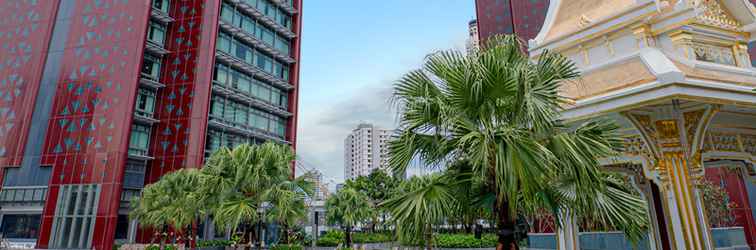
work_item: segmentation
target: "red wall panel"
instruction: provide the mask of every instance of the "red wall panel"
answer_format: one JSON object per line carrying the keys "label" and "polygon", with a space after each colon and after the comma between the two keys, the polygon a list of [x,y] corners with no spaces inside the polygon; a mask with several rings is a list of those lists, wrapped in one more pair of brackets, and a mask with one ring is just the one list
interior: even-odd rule
{"label": "red wall panel", "polygon": [[535,38],[543,25],[548,8],[549,2],[548,0],[523,0],[521,1],[513,1],[512,9],[514,14],[514,30],[517,35],[526,42],[531,39]]}
{"label": "red wall panel", "polygon": [[480,41],[483,42],[492,36],[499,34],[517,34],[524,42],[535,37],[541,29],[547,13],[549,4],[549,0],[476,0],[476,11]]}
{"label": "red wall panel", "polygon": [[139,73],[150,6],[150,0],[125,1],[121,0],[78,0],[75,5],[61,63],[61,69],[41,163],[54,166],[50,180],[50,196],[45,206],[38,247],[47,247],[56,203],[55,197],[57,188],[65,184],[100,183],[101,189],[94,231],[93,246],[98,249],[109,249],[113,242],[122,181]]}
{"label": "red wall panel", "polygon": [[58,4],[58,0],[49,0],[47,1],[0,1],[0,167],[20,165],[23,158],[24,149],[36,97],[45,63],[50,38]]}
{"label": "red wall panel", "polygon": [[743,227],[746,237],[748,243],[752,249],[756,248],[756,223],[754,219],[747,192],[747,188],[744,182],[743,173],[740,168],[734,168],[721,167],[717,168],[706,168],[705,173],[705,179],[710,182],[716,185],[721,185],[727,193],[731,202],[735,203],[736,207],[731,210],[735,218],[735,225]]}
{"label": "red wall panel", "polygon": [[[293,31],[298,35],[292,42],[292,55],[296,62],[292,66],[291,64],[292,69],[290,73],[291,84],[295,87],[290,93],[288,98],[289,102],[289,110],[293,115],[289,120],[287,126],[287,132],[286,139],[292,143],[292,147],[296,150],[296,142],[298,115],[299,83],[300,61],[300,55],[302,22],[302,0],[295,1],[295,8],[300,11],[292,17]],[[296,167],[292,166],[292,176]]]}
{"label": "red wall panel", "polygon": [[153,128],[150,154],[155,158],[150,165],[147,183],[154,182],[165,173],[185,167],[200,167],[204,158],[204,148],[211,91],[212,74],[220,2],[212,1],[193,0],[176,2],[171,6],[170,15],[177,20],[169,26],[167,48],[171,52],[165,56],[161,82],[167,86],[158,92],[158,100],[156,104],[156,116],[161,122]]}

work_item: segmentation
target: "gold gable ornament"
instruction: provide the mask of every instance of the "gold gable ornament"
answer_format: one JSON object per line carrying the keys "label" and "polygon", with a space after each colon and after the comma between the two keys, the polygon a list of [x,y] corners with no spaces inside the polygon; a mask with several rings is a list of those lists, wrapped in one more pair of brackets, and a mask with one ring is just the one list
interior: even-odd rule
{"label": "gold gable ornament", "polygon": [[727,10],[724,8],[719,0],[690,0],[691,5],[696,8],[701,10],[701,14],[696,18],[699,23],[716,27],[722,28],[727,30],[731,30],[740,31],[741,24],[729,14]]}

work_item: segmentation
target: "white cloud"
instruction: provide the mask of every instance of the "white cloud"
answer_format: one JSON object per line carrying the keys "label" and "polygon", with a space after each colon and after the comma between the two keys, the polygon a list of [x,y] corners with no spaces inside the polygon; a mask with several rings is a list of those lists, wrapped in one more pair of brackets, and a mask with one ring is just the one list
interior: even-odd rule
{"label": "white cloud", "polygon": [[391,94],[391,84],[387,83],[377,86],[371,86],[360,89],[338,102],[312,107],[300,107],[300,118],[298,126],[297,151],[299,159],[306,167],[319,169],[326,178],[334,178],[337,183],[343,181],[343,142],[346,136],[360,123],[367,122],[386,128],[395,128],[394,120],[395,114],[389,102]]}

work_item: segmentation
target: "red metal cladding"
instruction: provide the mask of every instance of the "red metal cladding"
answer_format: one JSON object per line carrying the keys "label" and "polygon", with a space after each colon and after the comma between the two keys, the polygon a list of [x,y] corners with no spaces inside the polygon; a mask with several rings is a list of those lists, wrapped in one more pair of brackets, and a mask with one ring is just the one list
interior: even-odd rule
{"label": "red metal cladding", "polygon": [[549,0],[476,0],[476,10],[480,41],[485,41],[492,36],[499,34],[516,34],[525,42],[530,39],[535,38],[543,24],[548,10]]}
{"label": "red metal cladding", "polygon": [[510,0],[476,0],[476,11],[478,26],[479,38],[482,43],[492,36],[499,34],[512,34],[514,31],[512,20]]}
{"label": "red metal cladding", "polygon": [[743,227],[747,242],[752,249],[756,248],[756,223],[754,219],[747,192],[748,192],[743,174],[740,169],[733,169],[725,167],[707,168],[705,171],[705,179],[715,185],[720,185],[727,193],[730,201],[736,205],[731,210],[734,216],[734,226]]}
{"label": "red metal cladding", "polygon": [[47,1],[0,1],[0,166],[19,166],[23,158],[25,144],[31,122],[31,117],[44,66],[53,25],[58,4],[57,0]]}
{"label": "red metal cladding", "polygon": [[[288,101],[289,99],[289,110],[293,115],[287,125],[287,134],[286,139],[291,142],[294,150],[296,150],[297,122],[298,116],[299,82],[300,62],[300,51],[302,23],[301,24],[302,8],[302,0],[295,1],[295,8],[300,11],[292,17],[293,29],[298,36],[292,41],[292,55],[296,62],[292,65],[292,69],[290,73],[291,84],[295,87],[289,94]],[[292,175],[294,175],[295,168],[292,164]]]}
{"label": "red metal cladding", "polygon": [[218,15],[220,3],[195,0],[175,2],[170,11],[175,20],[169,28],[166,48],[170,51],[163,60],[163,68],[161,82],[167,86],[159,91],[156,106],[156,118],[161,121],[153,130],[150,153],[156,160],[151,160],[147,183],[155,182],[159,177],[168,172],[187,167],[200,167],[204,158],[204,146],[211,92],[212,73],[215,51],[215,39],[217,32]]}
{"label": "red metal cladding", "polygon": [[516,34],[525,42],[536,37],[543,25],[549,4],[549,0],[525,0],[523,1],[513,1],[512,9],[514,14],[514,29]]}
{"label": "red metal cladding", "polygon": [[129,1],[111,0],[76,0],[63,54],[62,64],[48,129],[42,161],[43,165],[53,165],[49,186],[49,196],[45,205],[38,247],[47,248],[53,216],[55,212],[57,189],[65,184],[100,183],[101,187],[92,245],[97,249],[110,249],[113,243],[114,234],[133,111],[138,82],[139,68],[144,48],[144,41],[150,8],[150,0]]}
{"label": "red metal cladding", "polygon": [[[159,90],[156,104],[155,117],[161,121],[152,129],[150,153],[155,158],[149,164],[146,183],[153,183],[166,173],[184,168],[198,168],[203,164],[205,139],[211,95],[211,88],[215,51],[215,44],[218,28],[220,1],[192,0],[194,1],[174,1],[168,13],[176,20],[168,27],[166,47],[170,52],[164,56],[160,82],[167,86]],[[153,235],[151,230],[139,228],[137,238],[138,242],[148,242]]]}

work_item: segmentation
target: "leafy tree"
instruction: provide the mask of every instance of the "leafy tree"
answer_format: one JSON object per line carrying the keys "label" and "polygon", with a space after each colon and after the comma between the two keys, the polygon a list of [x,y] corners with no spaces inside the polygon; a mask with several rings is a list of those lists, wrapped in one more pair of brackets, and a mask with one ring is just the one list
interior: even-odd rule
{"label": "leafy tree", "polygon": [[573,63],[561,55],[545,52],[533,61],[521,49],[520,44],[515,36],[501,36],[489,40],[482,52],[469,55],[456,51],[442,51],[429,55],[421,69],[411,71],[402,77],[394,86],[393,100],[398,107],[400,124],[398,137],[389,143],[390,166],[395,173],[404,173],[411,160],[417,157],[432,166],[455,159],[467,159],[472,166],[474,175],[479,176],[494,195],[493,210],[498,230],[498,249],[517,249],[515,234],[516,217],[519,211],[533,211],[543,208],[557,215],[571,215],[578,219],[587,218],[613,225],[622,230],[634,241],[645,235],[647,222],[645,201],[632,194],[609,175],[600,170],[598,159],[614,155],[623,143],[615,124],[605,121],[591,121],[581,124],[569,125],[560,120],[560,112],[565,99],[557,91],[563,83],[577,78],[580,74]]}
{"label": "leafy tree", "polygon": [[[217,226],[222,228],[229,229],[236,235],[240,226],[249,225],[258,225],[265,221],[263,210],[263,204],[272,201],[277,201],[280,205],[291,206],[287,209],[296,210],[293,206],[298,206],[294,200],[275,200],[275,195],[285,193],[292,199],[301,198],[296,187],[296,182],[291,181],[292,172],[291,165],[295,157],[293,152],[288,145],[267,142],[259,145],[242,144],[232,149],[222,148],[215,152],[208,161],[205,167],[201,170],[207,177],[203,190],[209,197],[210,210]],[[250,233],[250,243],[257,239],[256,233]],[[280,207],[277,213],[282,214],[295,213],[291,211],[282,212]],[[242,234],[247,234],[247,227],[244,227]]]}
{"label": "leafy tree", "polygon": [[345,234],[345,239],[346,247],[352,247],[352,230],[357,224],[362,223],[369,219],[372,215],[371,206],[368,197],[364,194],[350,187],[344,187],[333,195],[328,198],[326,202],[326,218],[328,223],[339,224],[342,228]]}
{"label": "leafy tree", "polygon": [[392,218],[396,223],[397,231],[400,241],[407,241],[415,239],[423,239],[427,249],[432,249],[433,243],[433,225],[443,224],[444,220],[454,212],[457,205],[457,200],[454,196],[453,189],[449,186],[455,185],[444,175],[436,173],[431,175],[420,177],[413,177],[400,185],[401,194],[382,203],[381,206],[386,208],[390,211]]}
{"label": "leafy tree", "polygon": [[382,170],[376,170],[365,176],[360,176],[353,180],[348,180],[345,184],[346,187],[350,187],[363,193],[368,196],[373,206],[377,213],[373,213],[373,217],[371,219],[371,231],[375,232],[375,227],[378,223],[378,216],[381,216],[385,226],[386,217],[383,208],[376,206],[378,204],[388,199],[399,184],[400,180]]}
{"label": "leafy tree", "polygon": [[[194,223],[196,219],[205,215],[206,211],[204,208],[204,198],[201,192],[198,192],[197,188],[203,181],[203,177],[197,169],[181,169],[163,176],[160,181],[145,187],[140,198],[132,203],[132,210],[130,213],[130,218],[138,220],[141,224],[165,232],[167,225],[181,232]],[[194,240],[196,233],[191,229],[192,236],[191,239]],[[161,237],[161,249],[164,242],[165,238]]]}
{"label": "leafy tree", "polygon": [[270,203],[271,207],[267,211],[267,216],[269,221],[278,223],[282,226],[284,234],[284,243],[289,245],[292,232],[290,227],[299,221],[307,217],[307,204],[305,204],[305,198],[314,194],[314,183],[308,181],[309,175],[303,175],[291,181],[283,181],[266,192],[265,196],[270,198]]}

